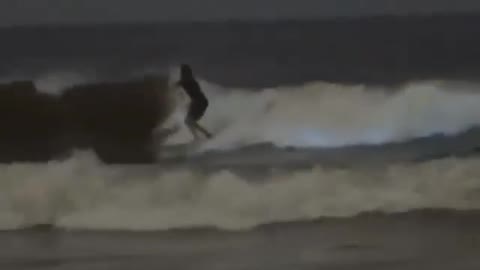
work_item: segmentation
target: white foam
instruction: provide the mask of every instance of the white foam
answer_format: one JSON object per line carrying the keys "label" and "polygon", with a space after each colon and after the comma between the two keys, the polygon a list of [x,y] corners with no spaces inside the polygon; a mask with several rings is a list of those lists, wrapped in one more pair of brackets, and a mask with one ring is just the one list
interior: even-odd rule
{"label": "white foam", "polygon": [[148,168],[105,167],[96,161],[90,153],[84,153],[64,162],[53,162],[47,165],[17,164],[0,166],[0,229],[12,229],[37,223],[49,222],[69,229],[103,229],[154,230],[201,226],[211,226],[234,230],[251,228],[256,225],[280,221],[306,220],[321,217],[346,217],[367,211],[396,212],[424,208],[480,209],[480,160],[476,158],[459,160],[451,159],[440,160],[414,165],[397,165],[367,169],[327,169],[320,167],[310,170],[282,173],[255,180],[242,178],[227,171],[220,171],[206,176],[187,170],[156,171],[155,166]]}
{"label": "white foam", "polygon": [[215,138],[204,145],[204,149],[229,149],[255,143],[271,142],[279,146],[296,146],[307,147],[311,146],[334,147],[358,144],[380,144],[389,142],[402,141],[435,134],[456,134],[480,123],[480,94],[477,86],[464,87],[462,92],[454,83],[433,82],[412,83],[396,91],[389,89],[375,89],[365,86],[348,86],[318,82],[292,87],[286,87],[253,91],[234,89],[226,89],[204,82],[203,86],[209,97],[211,105],[201,122],[216,134]]}
{"label": "white foam", "polygon": [[88,78],[80,73],[72,72],[52,72],[43,75],[34,80],[35,86],[37,87],[38,91],[44,93],[52,95],[59,95],[67,88],[75,85],[80,83],[84,83]]}

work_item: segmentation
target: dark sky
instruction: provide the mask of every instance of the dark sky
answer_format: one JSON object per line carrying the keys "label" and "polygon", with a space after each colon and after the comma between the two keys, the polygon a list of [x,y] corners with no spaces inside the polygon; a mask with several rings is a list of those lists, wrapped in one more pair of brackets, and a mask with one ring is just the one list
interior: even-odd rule
{"label": "dark sky", "polygon": [[244,19],[259,18],[273,19],[336,16],[360,16],[364,15],[394,13],[399,14],[423,12],[464,11],[480,10],[480,0],[0,0],[0,25],[52,23],[87,22],[92,23],[96,22],[184,20]]}

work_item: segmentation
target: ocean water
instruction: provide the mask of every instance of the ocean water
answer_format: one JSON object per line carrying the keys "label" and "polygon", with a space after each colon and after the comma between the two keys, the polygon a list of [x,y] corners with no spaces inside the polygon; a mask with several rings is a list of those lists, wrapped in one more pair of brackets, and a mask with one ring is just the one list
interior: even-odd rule
{"label": "ocean water", "polygon": [[[314,22],[169,24],[165,25],[61,26],[0,29],[4,42],[0,43],[0,76],[3,82],[19,79],[32,79],[42,92],[57,96],[66,87],[92,81],[127,78],[151,70],[176,77],[175,65],[181,62],[191,63],[210,101],[210,106],[201,123],[216,134],[214,138],[202,144],[191,158],[163,160],[164,150],[193,139],[184,127],[155,149],[159,158],[156,163],[141,165],[125,164],[109,165],[102,163],[91,149],[76,152],[67,159],[42,162],[14,162],[0,165],[0,235],[1,240],[0,265],[6,269],[128,269],[135,264],[147,269],[329,269],[477,269],[480,263],[475,256],[479,246],[480,173],[477,152],[480,141],[477,127],[480,121],[480,88],[476,75],[480,66],[480,41],[475,23],[479,17],[455,15],[434,17],[346,19]],[[158,128],[182,124],[186,99],[178,94],[175,110],[166,122],[159,123]]]}

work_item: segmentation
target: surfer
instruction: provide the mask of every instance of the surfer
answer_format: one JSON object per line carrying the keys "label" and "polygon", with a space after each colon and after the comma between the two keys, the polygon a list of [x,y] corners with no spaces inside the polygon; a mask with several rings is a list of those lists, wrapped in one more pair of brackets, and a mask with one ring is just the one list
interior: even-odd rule
{"label": "surfer", "polygon": [[198,122],[203,116],[208,106],[208,101],[206,97],[202,91],[198,83],[195,79],[190,65],[182,64],[180,69],[181,73],[179,82],[177,84],[181,86],[190,98],[190,102],[187,115],[185,119],[185,123],[196,140],[198,136],[197,130],[204,134],[208,138],[212,137],[211,133],[201,126]]}

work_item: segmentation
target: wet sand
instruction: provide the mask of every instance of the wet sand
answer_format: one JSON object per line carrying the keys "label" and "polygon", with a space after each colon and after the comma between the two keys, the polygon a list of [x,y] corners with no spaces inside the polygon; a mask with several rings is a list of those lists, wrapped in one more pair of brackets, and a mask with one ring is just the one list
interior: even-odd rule
{"label": "wet sand", "polygon": [[158,232],[136,232],[66,231],[41,228],[18,231],[5,231],[0,233],[0,269],[87,269],[91,270],[110,269],[259,269],[372,269],[457,269],[480,269],[480,212],[454,212],[438,211],[419,211],[394,215],[370,214],[353,218],[324,220],[262,226],[250,231],[222,231],[211,229],[182,230]]}

